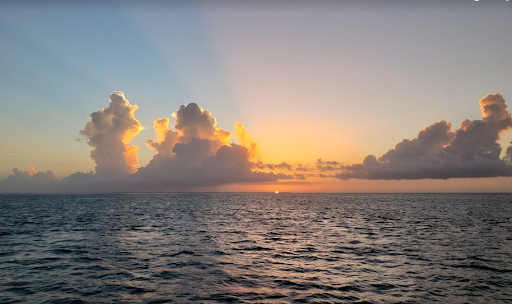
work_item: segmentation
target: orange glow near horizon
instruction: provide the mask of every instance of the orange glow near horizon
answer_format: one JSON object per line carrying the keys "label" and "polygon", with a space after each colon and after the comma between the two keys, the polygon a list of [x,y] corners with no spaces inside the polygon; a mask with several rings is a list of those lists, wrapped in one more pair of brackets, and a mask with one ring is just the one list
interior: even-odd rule
{"label": "orange glow near horizon", "polygon": [[503,193],[503,184],[512,185],[509,177],[482,178],[475,178],[471,179],[463,178],[443,180],[358,180],[354,179],[348,180],[341,180],[333,178],[328,178],[310,177],[306,182],[285,181],[262,184],[232,184],[200,189],[203,191],[224,192],[251,192],[274,193],[276,188],[279,188],[279,193],[384,193],[399,193],[403,192],[418,193],[459,193],[468,192],[469,188],[474,193],[490,193],[494,192]]}
{"label": "orange glow near horizon", "polygon": [[258,142],[258,148],[259,157],[266,162],[273,163],[279,163],[283,161],[292,164],[302,163],[303,165],[308,164],[313,167],[315,161],[319,158],[327,160],[338,160],[342,159],[345,164],[359,163],[366,152],[366,144],[360,143],[357,136],[357,132],[350,127],[338,122],[330,122],[312,118],[290,117],[284,125],[280,118],[269,118],[265,124],[259,124],[251,129],[251,133]]}

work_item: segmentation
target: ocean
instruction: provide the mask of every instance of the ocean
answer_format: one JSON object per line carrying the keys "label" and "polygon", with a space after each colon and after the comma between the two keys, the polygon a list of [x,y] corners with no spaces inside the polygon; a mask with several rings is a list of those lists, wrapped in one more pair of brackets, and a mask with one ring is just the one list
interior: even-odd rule
{"label": "ocean", "polygon": [[435,303],[512,303],[512,194],[367,194],[180,193],[174,194],[22,195],[0,195],[0,303]]}

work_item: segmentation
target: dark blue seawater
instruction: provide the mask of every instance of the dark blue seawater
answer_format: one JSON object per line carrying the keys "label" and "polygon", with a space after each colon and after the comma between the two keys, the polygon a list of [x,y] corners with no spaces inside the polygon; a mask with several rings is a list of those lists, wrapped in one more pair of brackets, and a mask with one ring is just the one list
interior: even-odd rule
{"label": "dark blue seawater", "polygon": [[0,195],[0,303],[434,303],[512,303],[512,194],[222,194],[124,194],[90,195]]}

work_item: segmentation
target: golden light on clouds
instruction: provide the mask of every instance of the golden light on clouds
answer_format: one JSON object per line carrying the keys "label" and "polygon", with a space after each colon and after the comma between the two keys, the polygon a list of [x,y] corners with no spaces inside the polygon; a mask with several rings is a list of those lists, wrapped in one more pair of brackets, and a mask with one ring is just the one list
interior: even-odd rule
{"label": "golden light on clouds", "polygon": [[31,166],[28,172],[28,175],[32,177],[34,175],[39,172],[37,170],[35,167],[36,166]]}
{"label": "golden light on clouds", "polygon": [[123,153],[124,160],[128,167],[130,171],[130,173],[135,173],[137,170],[137,153],[138,147],[136,146],[130,145],[126,145],[125,150]]}
{"label": "golden light on clouds", "polygon": [[[502,133],[512,128],[512,118],[501,95],[489,94],[480,100],[482,119],[462,121],[460,129],[452,130],[452,124],[443,120],[422,129],[416,138],[403,140],[379,157],[372,154],[367,155],[362,163],[350,162],[361,156],[357,133],[350,126],[306,117],[266,117],[265,122],[255,126],[256,131],[263,134],[265,144],[260,146],[242,123],[236,122],[233,133],[216,127],[217,122],[210,112],[193,103],[183,105],[173,114],[174,126],[169,118],[159,118],[153,121],[154,139],[146,140],[146,145],[157,152],[147,165],[138,167],[137,158],[138,146],[129,143],[143,128],[135,117],[136,105],[131,105],[121,92],[112,92],[109,106],[89,115],[90,120],[79,133],[87,137],[91,151],[90,155],[96,166],[94,172],[77,172],[58,181],[52,171],[38,172],[33,165],[27,172],[14,168],[8,179],[10,189],[24,189],[22,184],[27,182],[37,189],[75,189],[79,191],[90,188],[102,191],[194,191],[259,191],[272,193],[293,192],[400,192],[403,185],[410,191],[430,191],[423,179],[436,179],[427,184],[436,186],[431,191],[465,188],[470,183],[460,178],[475,177],[487,177],[485,187],[476,189],[499,189],[493,183],[501,177],[512,176],[512,146],[508,147],[501,158],[502,149],[498,142]],[[236,143],[230,141],[234,134]]]}
{"label": "golden light on clouds", "polygon": [[111,178],[116,178],[120,176],[133,173],[137,171],[137,151],[138,147],[129,145],[130,141],[142,130],[142,126],[133,113],[138,109],[137,105],[131,105],[125,97],[123,92],[115,91],[110,96],[110,105],[105,109],[101,108],[96,112],[89,115],[90,120],[85,127],[80,133],[88,138],[88,144],[92,149],[91,156],[96,165],[96,173]]}
{"label": "golden light on clouds", "polygon": [[222,145],[231,145],[230,138],[231,140],[232,135],[231,133],[221,128],[216,128],[215,131],[215,136],[219,141]]}
{"label": "golden light on clouds", "polygon": [[257,143],[253,137],[249,134],[242,123],[238,122],[235,123],[235,128],[234,133],[236,136],[238,143],[248,149],[250,155],[252,159],[256,160],[260,157]]}
{"label": "golden light on clouds", "polygon": [[156,133],[156,141],[152,140],[148,140],[145,142],[147,147],[157,151],[157,154],[162,155],[171,156],[174,154],[173,149],[174,145],[178,142],[179,133],[173,130],[168,128],[169,122],[169,118],[159,118],[153,122],[153,128]]}
{"label": "golden light on clouds", "polygon": [[166,134],[168,130],[169,120],[169,118],[165,117],[167,118],[162,118],[158,119],[153,122],[153,127],[156,132],[156,138],[157,142],[162,142],[165,138]]}
{"label": "golden light on clouds", "polygon": [[[134,112],[138,109],[138,105],[129,105],[127,101],[126,105],[129,109],[128,119],[130,120],[131,124],[124,132],[122,135],[122,141],[125,145],[131,142],[131,140],[143,130],[143,128],[139,121],[135,118]],[[114,124],[116,123],[116,119],[113,115],[112,118],[112,123]]]}

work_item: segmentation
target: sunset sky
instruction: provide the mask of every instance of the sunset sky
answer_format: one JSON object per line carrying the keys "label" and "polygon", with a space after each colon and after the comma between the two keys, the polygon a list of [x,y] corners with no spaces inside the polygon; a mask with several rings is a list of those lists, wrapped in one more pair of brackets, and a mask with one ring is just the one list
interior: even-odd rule
{"label": "sunset sky", "polygon": [[[114,1],[73,4],[62,1],[47,2],[7,1],[0,3],[0,181],[0,191],[40,192],[67,191],[103,191],[249,191],[338,192],[509,192],[512,188],[512,165],[506,151],[512,140],[512,121],[505,105],[512,106],[512,2],[491,0],[437,1],[275,1],[163,2]],[[152,124],[167,116],[169,132],[162,119],[159,139]],[[104,125],[113,118],[123,122],[118,125]]]}

